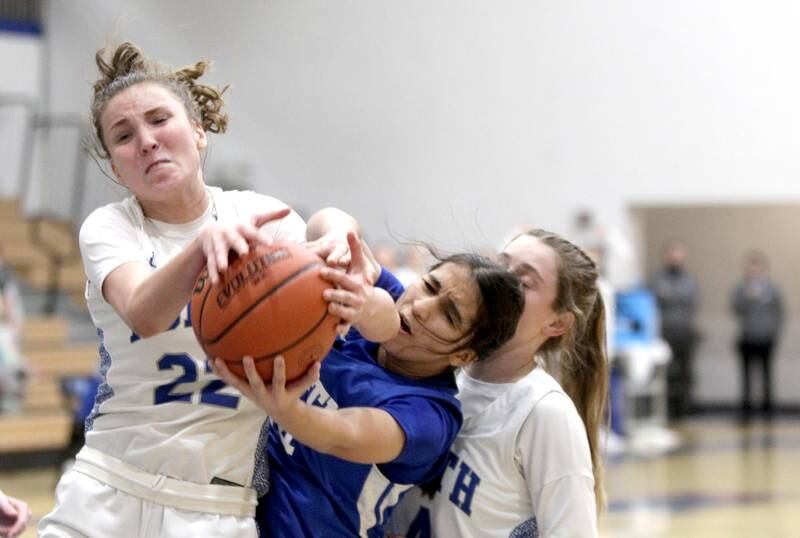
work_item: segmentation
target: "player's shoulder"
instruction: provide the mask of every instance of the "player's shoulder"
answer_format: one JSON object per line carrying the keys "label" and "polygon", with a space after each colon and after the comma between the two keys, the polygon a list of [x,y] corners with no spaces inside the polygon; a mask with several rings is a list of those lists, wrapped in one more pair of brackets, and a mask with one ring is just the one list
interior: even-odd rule
{"label": "player's shoulder", "polygon": [[282,208],[288,205],[277,198],[251,190],[224,190],[214,187],[209,188],[213,190],[220,196],[228,201],[238,208],[246,208],[255,211],[268,211]]}
{"label": "player's shoulder", "polygon": [[582,424],[580,417],[572,400],[565,392],[556,379],[541,368],[537,368],[530,375],[526,377],[524,386],[532,404],[527,421],[534,421],[547,430],[556,429],[565,425],[578,425]]}
{"label": "player's shoulder", "polygon": [[531,372],[515,383],[512,391],[516,393],[516,399],[524,398],[533,405],[537,405],[548,396],[559,394],[566,396],[558,381],[549,373],[541,367],[537,367]]}
{"label": "player's shoulder", "polygon": [[91,212],[82,223],[79,233],[80,238],[81,237],[94,233],[103,233],[110,228],[132,225],[138,220],[141,213],[138,205],[133,197],[129,197],[119,202],[114,202],[98,207]]}
{"label": "player's shoulder", "polygon": [[550,388],[539,393],[535,403],[530,409],[515,436],[515,445],[522,461],[525,453],[538,459],[549,453],[554,459],[550,460],[548,473],[557,475],[573,472],[576,468],[584,471],[588,468],[591,475],[591,465],[589,449],[585,426],[572,400],[557,384],[545,379],[540,379],[542,386]]}

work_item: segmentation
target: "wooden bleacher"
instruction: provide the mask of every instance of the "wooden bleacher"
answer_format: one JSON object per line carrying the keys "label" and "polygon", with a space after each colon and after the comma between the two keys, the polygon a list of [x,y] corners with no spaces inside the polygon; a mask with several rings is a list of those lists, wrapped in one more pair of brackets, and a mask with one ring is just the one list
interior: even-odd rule
{"label": "wooden bleacher", "polygon": [[90,344],[75,344],[54,349],[42,349],[26,352],[25,357],[29,366],[34,374],[44,379],[59,377],[81,376],[95,371],[99,365],[98,352],[98,346],[95,342]]}
{"label": "wooden bleacher", "polygon": [[[59,291],[68,296],[79,306],[85,306],[83,295],[85,284],[85,278],[77,242],[77,232],[73,226],[45,219],[27,219],[20,209],[15,199],[0,199],[0,243],[6,263],[13,268],[17,277],[35,291],[47,291],[50,286],[51,271],[53,267],[53,254],[63,258],[59,279]],[[38,240],[34,237],[38,234]]]}
{"label": "wooden bleacher", "polygon": [[23,352],[27,352],[40,349],[51,349],[63,346],[67,339],[68,323],[63,319],[56,316],[47,316],[43,317],[30,317],[26,319],[21,332],[21,347]]}
{"label": "wooden bleacher", "polygon": [[22,331],[22,351],[29,369],[29,376],[21,413],[0,415],[0,456],[23,453],[63,451],[68,445],[73,431],[72,403],[67,401],[62,393],[61,382],[64,377],[93,375],[98,367],[98,344],[67,344],[67,322],[57,317],[27,319]]}
{"label": "wooden bleacher", "polygon": [[50,451],[63,449],[67,447],[72,431],[73,424],[71,415],[63,411],[59,413],[53,412],[45,412],[29,413],[21,415],[6,415],[0,416],[0,454],[4,455],[21,452]]}

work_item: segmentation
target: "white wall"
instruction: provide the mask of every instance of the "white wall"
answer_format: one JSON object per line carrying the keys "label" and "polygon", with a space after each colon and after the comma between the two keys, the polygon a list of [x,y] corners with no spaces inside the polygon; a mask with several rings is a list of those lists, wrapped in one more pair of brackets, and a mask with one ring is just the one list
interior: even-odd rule
{"label": "white wall", "polygon": [[217,62],[211,80],[234,85],[230,94],[231,132],[217,139],[209,164],[251,162],[256,188],[311,209],[330,203],[342,206],[358,215],[376,238],[389,232],[453,244],[498,242],[515,224],[534,223],[565,232],[572,210],[591,206],[611,226],[625,228],[629,203],[800,199],[798,128],[800,124],[800,74],[796,54],[800,47],[800,5],[786,0],[755,2],[740,0],[649,2],[626,0],[598,2],[562,0],[555,2],[450,0],[437,2],[373,0],[331,2],[307,0],[253,2],[79,0],[46,4],[53,84],[50,99],[54,111],[86,111],[94,75],[93,52],[108,39],[132,39],[150,53],[175,65],[209,57]]}
{"label": "white wall", "polygon": [[41,70],[40,69],[41,39],[36,35],[12,32],[0,32],[0,74],[0,95],[28,96],[35,97],[39,95]]}
{"label": "white wall", "polygon": [[41,87],[41,41],[37,35],[7,32],[0,32],[0,108],[0,197],[11,197],[16,195],[19,188],[19,181],[22,147],[29,106],[37,101]]}

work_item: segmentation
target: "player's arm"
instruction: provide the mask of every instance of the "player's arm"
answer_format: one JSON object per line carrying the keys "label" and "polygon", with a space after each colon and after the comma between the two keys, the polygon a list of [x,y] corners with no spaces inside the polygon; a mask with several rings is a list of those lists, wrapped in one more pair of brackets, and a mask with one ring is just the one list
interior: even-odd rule
{"label": "player's arm", "polygon": [[307,388],[319,379],[319,363],[315,363],[302,378],[286,386],[285,363],[283,357],[277,356],[274,363],[273,379],[271,385],[265,385],[256,370],[252,358],[246,356],[243,362],[248,381],[243,380],[231,374],[222,360],[217,359],[214,364],[215,372],[227,383],[233,386],[260,406],[284,429],[298,441],[315,450],[357,463],[374,464],[390,462],[399,456],[405,445],[405,434],[395,419],[387,412],[377,408],[359,407],[339,409],[326,409],[304,403],[299,397]]}
{"label": "player's arm", "polygon": [[330,207],[319,210],[307,220],[306,235],[307,246],[325,260],[331,266],[347,267],[350,257],[346,239],[346,235],[351,232],[361,236],[361,230],[358,221],[350,215],[336,208]]}
{"label": "player's arm", "polygon": [[361,234],[360,226],[357,220],[352,216],[337,208],[329,207],[320,210],[313,214],[307,221],[306,234],[307,241],[315,241],[333,232],[339,233],[342,239],[347,232],[352,231],[359,235]]}
{"label": "player's arm", "polygon": [[320,452],[332,455],[355,463],[376,464],[390,462],[399,456],[404,446],[405,434],[393,417],[385,411],[375,408],[359,407],[331,410],[309,405],[297,399],[299,412],[293,413],[285,419],[291,426],[287,426],[279,419],[275,419],[282,427],[291,433],[296,440]]}
{"label": "player's arm", "polygon": [[6,495],[0,490],[0,536],[18,536],[24,531],[31,519],[31,512],[27,504],[23,501]]}
{"label": "player's arm", "polygon": [[154,272],[143,262],[127,262],[112,270],[103,281],[102,292],[105,299],[111,305],[134,332],[143,337],[151,336],[167,329],[174,321],[189,300],[197,279],[203,269],[208,268],[210,278],[214,283],[219,277],[219,273],[227,269],[229,252],[234,249],[240,256],[248,253],[250,243],[270,241],[258,229],[262,224],[285,217],[290,212],[287,208],[259,215],[250,220],[233,223],[213,223],[203,229],[192,242],[168,262]]}
{"label": "player's arm", "polygon": [[[522,425],[517,435],[514,460],[525,479],[532,504],[532,513],[536,515],[540,536],[565,536],[598,537],[597,508],[592,470],[592,463],[585,427],[564,393],[551,393],[541,399]],[[542,466],[543,459],[549,462],[546,466]]]}

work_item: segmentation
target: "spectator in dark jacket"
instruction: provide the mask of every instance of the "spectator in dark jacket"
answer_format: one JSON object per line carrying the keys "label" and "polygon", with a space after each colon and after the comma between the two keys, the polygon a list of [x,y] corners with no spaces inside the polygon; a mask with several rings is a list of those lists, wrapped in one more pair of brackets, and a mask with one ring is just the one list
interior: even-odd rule
{"label": "spectator in dark jacket", "polygon": [[742,379],[742,398],[741,405],[743,418],[748,418],[752,410],[751,403],[751,376],[754,366],[760,367],[762,380],[763,392],[762,410],[767,417],[771,416],[773,406],[771,384],[771,369],[772,354],[784,321],[784,308],[780,290],[769,277],[767,259],[762,253],[753,251],[746,256],[744,266],[744,278],[737,286],[734,292],[732,302],[733,310],[739,322],[738,349],[740,356]]}
{"label": "spectator in dark jacket", "polygon": [[692,405],[692,364],[697,335],[694,319],[698,301],[698,289],[695,280],[685,267],[688,254],[686,246],[679,241],[673,240],[665,245],[663,253],[663,266],[654,276],[651,283],[652,290],[656,296],[661,320],[661,336],[668,344],[672,352],[672,358],[668,370],[668,412],[671,418],[679,418],[690,412]]}

